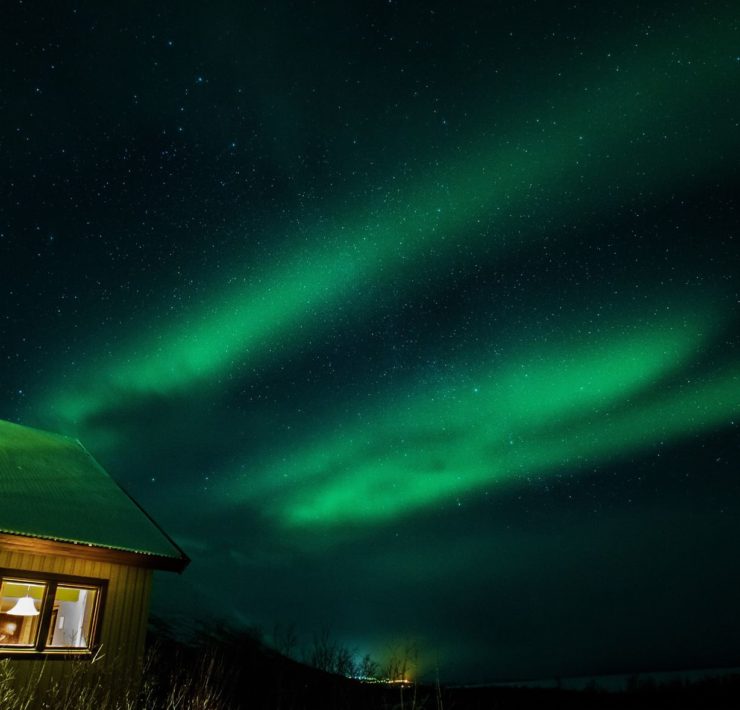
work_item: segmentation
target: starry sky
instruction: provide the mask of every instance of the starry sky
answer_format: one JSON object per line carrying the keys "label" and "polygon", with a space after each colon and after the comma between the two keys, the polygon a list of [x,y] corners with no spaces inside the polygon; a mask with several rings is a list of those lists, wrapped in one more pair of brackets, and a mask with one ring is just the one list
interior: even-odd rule
{"label": "starry sky", "polygon": [[740,273],[737,200],[740,106],[738,16],[732,2],[413,2],[409,0],[102,3],[97,2],[8,2],[0,29],[0,417],[76,436],[182,546],[194,561],[183,576],[158,575],[152,608],[160,617],[206,620],[214,611],[236,625],[295,624],[304,639],[326,625],[344,645],[379,656],[410,639],[419,649],[417,672],[456,682],[740,665],[737,544],[740,539],[738,296]]}

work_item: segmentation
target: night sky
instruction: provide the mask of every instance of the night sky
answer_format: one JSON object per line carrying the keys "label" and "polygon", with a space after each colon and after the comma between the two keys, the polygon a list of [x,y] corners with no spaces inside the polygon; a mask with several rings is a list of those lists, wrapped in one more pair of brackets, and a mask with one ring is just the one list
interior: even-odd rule
{"label": "night sky", "polygon": [[243,626],[294,622],[304,639],[327,624],[340,642],[380,657],[395,644],[413,639],[419,650],[419,673],[464,682],[740,664],[739,256],[740,42],[737,7],[731,2],[413,2],[401,0],[222,2],[62,2],[5,2],[0,27],[0,418],[74,435],[182,546],[194,561],[183,576],[158,574],[152,609],[160,617],[205,620],[214,613]]}

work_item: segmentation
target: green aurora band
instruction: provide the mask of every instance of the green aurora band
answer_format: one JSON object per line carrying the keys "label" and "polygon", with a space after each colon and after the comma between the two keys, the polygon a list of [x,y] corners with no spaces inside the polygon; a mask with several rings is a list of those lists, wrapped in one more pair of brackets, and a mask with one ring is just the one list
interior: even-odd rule
{"label": "green aurora band", "polygon": [[307,528],[385,521],[473,492],[487,492],[491,486],[520,483],[540,474],[577,471],[587,466],[729,423],[740,410],[740,368],[734,366],[694,381],[693,368],[702,351],[712,340],[706,324],[717,321],[716,314],[707,309],[682,316],[655,318],[651,326],[625,334],[620,326],[586,343],[574,336],[557,346],[511,358],[503,366],[466,374],[461,383],[448,382],[431,393],[421,386],[391,398],[352,427],[318,437],[319,443],[301,451],[281,455],[281,459],[226,483],[221,501],[228,505],[251,501],[264,508],[265,501],[273,501],[271,514],[282,526]]}
{"label": "green aurora band", "polygon": [[667,191],[701,171],[709,175],[725,162],[726,136],[716,136],[716,144],[692,145],[690,124],[684,134],[642,142],[640,137],[662,135],[666,116],[686,115],[688,123],[703,120],[693,109],[699,101],[720,100],[733,88],[731,24],[715,19],[704,26],[693,24],[690,44],[682,49],[692,61],[679,87],[670,77],[677,61],[675,42],[646,41],[638,54],[630,44],[596,75],[582,77],[581,89],[569,96],[555,95],[528,102],[530,115],[512,124],[509,134],[490,137],[485,128],[436,162],[425,179],[405,185],[395,181],[378,201],[345,215],[339,206],[332,226],[316,228],[309,234],[298,234],[288,243],[305,245],[275,259],[274,265],[247,277],[242,273],[210,289],[210,298],[167,323],[136,330],[157,335],[125,337],[118,351],[102,355],[70,384],[46,383],[42,410],[51,414],[63,429],[75,430],[104,411],[116,409],[122,398],[129,400],[201,387],[218,389],[231,373],[263,365],[318,336],[331,325],[334,314],[347,307],[366,312],[378,304],[377,284],[393,284],[397,291],[412,288],[413,274],[421,269],[426,276],[444,276],[452,264],[463,269],[481,257],[488,260],[540,237],[527,224],[556,225],[577,219],[576,214],[594,214],[643,191]]}

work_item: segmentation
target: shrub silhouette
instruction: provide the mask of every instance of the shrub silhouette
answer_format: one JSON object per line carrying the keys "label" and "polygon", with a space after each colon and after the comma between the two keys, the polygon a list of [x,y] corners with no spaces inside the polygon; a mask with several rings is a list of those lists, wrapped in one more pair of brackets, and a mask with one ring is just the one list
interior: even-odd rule
{"label": "shrub silhouette", "polygon": [[[327,631],[317,635],[306,658],[314,656],[328,668],[322,671],[285,656],[267,645],[257,629],[236,630],[220,625],[202,628],[185,643],[161,625],[150,634],[142,676],[132,677],[130,669],[114,662],[100,663],[100,658],[72,663],[63,677],[55,677],[52,663],[39,662],[31,678],[16,678],[12,659],[0,660],[0,710],[241,710],[490,710],[519,710],[547,708],[551,710],[692,708],[710,710],[740,707],[740,674],[688,683],[676,680],[662,685],[635,677],[626,692],[618,693],[591,690],[535,689],[500,687],[476,688],[448,688],[438,685],[398,685],[361,683],[338,674],[350,666],[373,677],[380,667],[369,656],[357,663],[353,654],[331,639]],[[388,678],[408,672],[416,650],[402,648],[381,670]]]}

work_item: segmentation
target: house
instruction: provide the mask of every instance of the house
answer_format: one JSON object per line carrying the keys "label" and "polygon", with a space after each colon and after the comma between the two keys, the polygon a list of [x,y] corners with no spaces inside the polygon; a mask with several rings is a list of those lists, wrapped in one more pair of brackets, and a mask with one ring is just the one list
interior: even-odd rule
{"label": "house", "polygon": [[78,441],[0,420],[0,658],[11,658],[16,677],[30,676],[40,659],[56,672],[76,659],[92,659],[98,651],[103,664],[117,662],[134,676],[143,654],[153,570],[182,571],[190,561],[182,550],[102,468]]}

